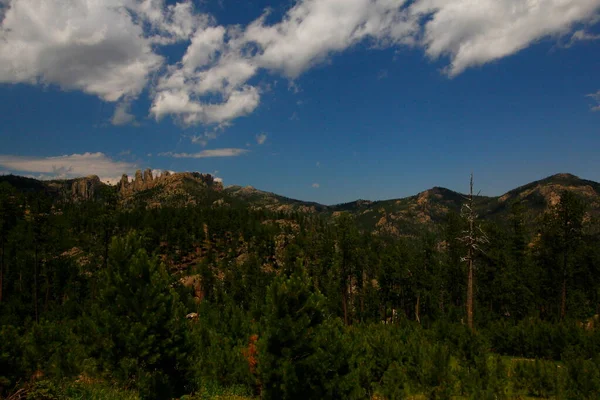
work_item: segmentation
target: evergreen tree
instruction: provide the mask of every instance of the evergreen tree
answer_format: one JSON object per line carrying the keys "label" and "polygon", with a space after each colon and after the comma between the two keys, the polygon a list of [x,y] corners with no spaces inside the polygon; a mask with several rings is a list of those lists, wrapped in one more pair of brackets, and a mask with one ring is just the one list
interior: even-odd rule
{"label": "evergreen tree", "polygon": [[102,272],[100,291],[95,308],[94,317],[97,328],[97,344],[98,356],[104,369],[109,375],[137,385],[146,397],[165,398],[181,392],[185,389],[185,370],[189,349],[185,319],[186,312],[176,292],[172,287],[173,283],[165,268],[156,257],[150,257],[142,247],[140,238],[132,233],[123,239],[114,238],[109,249],[109,261],[108,268]]}
{"label": "evergreen tree", "polygon": [[560,285],[559,317],[565,319],[567,312],[567,304],[568,286],[576,268],[583,242],[583,219],[585,212],[584,204],[573,192],[564,191],[561,196],[559,201],[549,213],[545,215],[541,237],[542,262],[549,266],[548,271],[551,275],[550,279]]}
{"label": "evergreen tree", "polygon": [[345,398],[344,393],[348,388],[348,355],[342,335],[342,329],[340,320],[328,318],[326,311],[325,299],[319,292],[312,289],[309,277],[303,271],[297,271],[288,278],[280,276],[267,289],[266,308],[261,322],[262,328],[258,344],[258,368],[262,386],[262,396],[266,399],[326,399]]}

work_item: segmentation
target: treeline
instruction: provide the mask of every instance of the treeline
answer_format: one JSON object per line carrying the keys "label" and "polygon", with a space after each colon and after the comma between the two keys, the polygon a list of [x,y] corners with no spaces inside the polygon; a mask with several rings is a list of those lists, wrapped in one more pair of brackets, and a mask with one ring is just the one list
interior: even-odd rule
{"label": "treeline", "polygon": [[600,392],[600,330],[597,325],[600,290],[599,224],[587,216],[584,202],[569,192],[534,226],[525,224],[527,209],[515,202],[506,221],[479,221],[489,241],[475,254],[475,330],[466,327],[466,275],[464,234],[467,227],[461,215],[449,213],[443,225],[405,237],[378,236],[361,230],[349,213],[329,218],[308,214],[281,214],[251,209],[234,200],[218,206],[209,201],[194,207],[119,208],[116,194],[107,189],[102,201],[58,204],[42,193],[22,193],[7,184],[0,184],[0,397],[28,398],[205,398],[224,393],[275,399],[400,398],[423,396],[430,398],[514,398],[520,396],[597,399]]}

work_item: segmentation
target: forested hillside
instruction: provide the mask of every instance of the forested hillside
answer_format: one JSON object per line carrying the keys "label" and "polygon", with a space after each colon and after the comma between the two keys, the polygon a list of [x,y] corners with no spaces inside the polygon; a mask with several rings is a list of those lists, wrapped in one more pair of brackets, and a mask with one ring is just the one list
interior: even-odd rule
{"label": "forested hillside", "polygon": [[600,391],[600,261],[599,184],[560,174],[496,197],[474,197],[474,209],[479,215],[471,232],[483,239],[474,251],[474,327],[469,329],[466,316],[468,244],[464,239],[470,230],[464,208],[465,196],[439,187],[406,199],[327,206],[301,202],[247,188],[224,188],[208,175],[196,174],[155,177],[141,175],[114,188],[92,178],[47,183],[13,176],[0,179],[0,397],[13,399],[106,398],[259,398],[270,399],[537,398],[598,399]]}

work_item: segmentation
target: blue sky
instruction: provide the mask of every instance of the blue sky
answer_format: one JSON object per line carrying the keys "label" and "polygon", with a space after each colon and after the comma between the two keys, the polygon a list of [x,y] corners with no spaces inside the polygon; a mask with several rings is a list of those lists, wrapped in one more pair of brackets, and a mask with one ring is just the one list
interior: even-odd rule
{"label": "blue sky", "polygon": [[156,0],[78,0],[68,3],[61,0],[1,0],[0,7],[0,171],[49,179],[95,174],[111,182],[138,169],[209,172],[223,179],[224,184],[250,185],[290,197],[330,204],[363,198],[371,200],[404,197],[437,185],[465,192],[471,171],[482,194],[498,195],[517,186],[560,172],[568,172],[600,182],[600,82],[597,75],[600,68],[600,0],[340,0],[175,2]]}

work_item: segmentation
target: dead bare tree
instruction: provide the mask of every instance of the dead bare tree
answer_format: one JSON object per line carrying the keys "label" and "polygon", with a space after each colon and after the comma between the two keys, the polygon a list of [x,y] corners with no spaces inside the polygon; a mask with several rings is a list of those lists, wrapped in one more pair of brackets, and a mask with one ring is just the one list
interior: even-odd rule
{"label": "dead bare tree", "polygon": [[471,172],[470,179],[470,188],[469,195],[465,197],[466,203],[462,205],[461,216],[467,221],[468,226],[467,230],[463,231],[464,235],[457,239],[466,245],[467,251],[467,255],[461,258],[462,261],[467,263],[467,298],[466,302],[467,322],[469,329],[474,330],[473,320],[474,300],[474,257],[477,252],[482,252],[480,245],[485,243],[489,243],[489,240],[481,228],[475,224],[478,217],[474,210],[473,179],[473,175]]}

